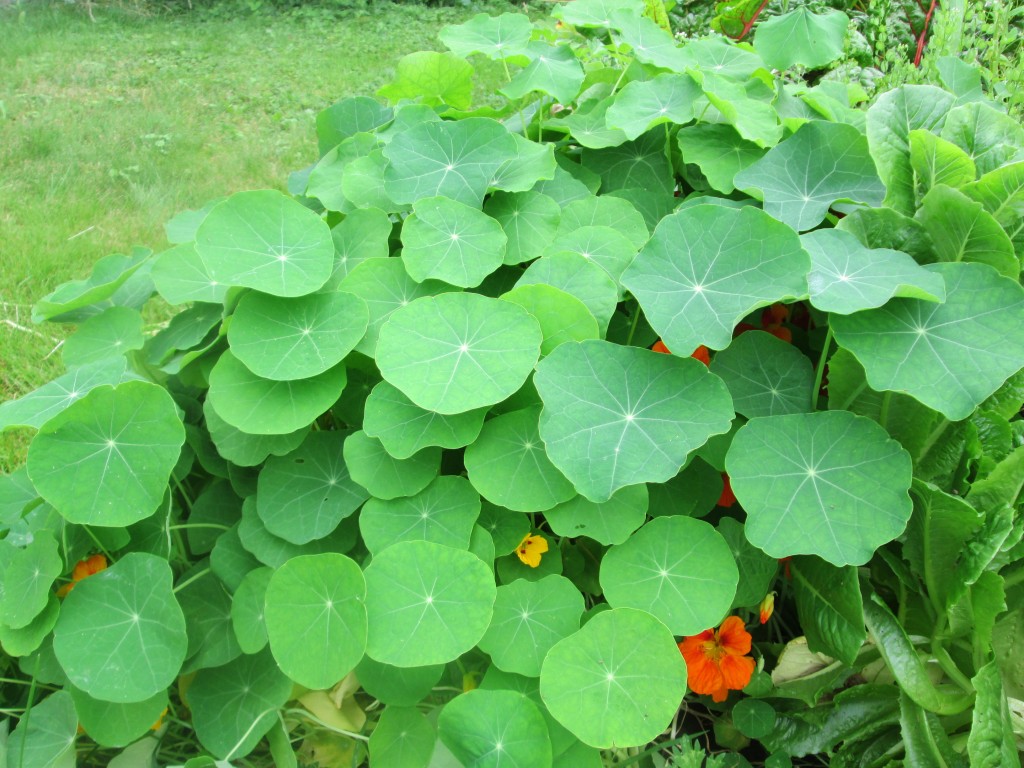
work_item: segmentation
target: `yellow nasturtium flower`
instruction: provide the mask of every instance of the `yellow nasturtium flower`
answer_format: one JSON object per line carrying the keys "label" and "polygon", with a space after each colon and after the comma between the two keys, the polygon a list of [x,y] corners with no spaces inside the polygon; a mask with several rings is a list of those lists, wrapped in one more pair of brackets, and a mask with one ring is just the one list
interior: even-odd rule
{"label": "yellow nasturtium flower", "polygon": [[541,561],[542,554],[548,552],[549,548],[548,542],[543,536],[539,535],[527,534],[516,549],[516,553],[521,561],[532,568],[538,567]]}

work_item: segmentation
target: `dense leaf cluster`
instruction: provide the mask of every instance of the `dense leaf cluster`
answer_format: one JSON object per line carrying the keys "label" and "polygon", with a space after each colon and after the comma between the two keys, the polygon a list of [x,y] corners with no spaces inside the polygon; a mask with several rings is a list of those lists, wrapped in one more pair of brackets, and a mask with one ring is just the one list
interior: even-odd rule
{"label": "dense leaf cluster", "polygon": [[[12,732],[7,753],[43,766],[73,759],[77,724],[101,747],[156,750],[144,736],[168,704],[210,754],[230,761],[267,746],[279,764],[293,764],[288,731],[303,728],[309,749],[384,766],[471,765],[580,766],[697,726],[678,719],[688,671],[676,644],[736,614],[752,618],[769,592],[781,592],[774,634],[757,634],[758,670],[733,707],[690,696],[718,721],[718,743],[773,766],[822,752],[836,765],[1016,764],[1024,664],[1020,643],[1024,402],[1024,130],[981,92],[978,71],[952,61],[942,86],[901,86],[863,108],[857,86],[787,84],[769,70],[828,64],[841,54],[847,17],[800,10],[761,26],[750,47],[715,36],[681,43],[646,15],[640,0],[577,0],[556,10],[557,24],[482,15],[441,33],[449,52],[412,54],[382,93],[390,102],[346,98],[317,118],[321,160],[289,180],[290,193],[243,191],[169,222],[170,250],[110,256],[36,305],[35,319],[79,324],[63,351],[67,374],[0,410],[0,429],[35,428],[25,468],[0,479],[0,644],[37,683],[57,687]],[[501,105],[472,109],[472,56],[497,60],[508,74]],[[155,296],[182,309],[156,335],[145,335],[140,310]],[[77,561],[100,550],[111,565],[55,595]],[[711,365],[689,356],[703,346]]]}

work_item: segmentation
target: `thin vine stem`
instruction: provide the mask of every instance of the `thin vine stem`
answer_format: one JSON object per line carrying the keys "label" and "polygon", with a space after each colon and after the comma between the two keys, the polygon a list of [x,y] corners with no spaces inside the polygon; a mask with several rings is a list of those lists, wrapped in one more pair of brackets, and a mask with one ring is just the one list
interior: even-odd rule
{"label": "thin vine stem", "polygon": [[828,359],[828,355],[831,345],[833,337],[833,332],[831,326],[829,326],[816,369],[815,377],[811,394],[811,398],[816,410],[819,402],[819,395],[823,379],[824,371]]}

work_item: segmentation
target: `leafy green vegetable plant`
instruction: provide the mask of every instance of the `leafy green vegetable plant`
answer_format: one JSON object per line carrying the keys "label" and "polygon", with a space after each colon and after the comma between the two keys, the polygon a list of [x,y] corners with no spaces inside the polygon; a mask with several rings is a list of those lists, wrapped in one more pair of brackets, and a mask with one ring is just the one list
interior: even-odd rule
{"label": "leafy green vegetable plant", "polygon": [[[372,766],[690,764],[703,759],[692,737],[713,731],[717,764],[787,766],[819,754],[836,766],[1017,764],[1021,678],[1024,293],[1019,281],[1024,223],[1024,131],[984,95],[905,85],[860,110],[857,87],[787,84],[768,69],[839,56],[835,19],[803,13],[740,45],[715,36],[681,43],[644,14],[640,0],[577,0],[536,25],[523,15],[480,16],[441,33],[449,52],[416,54],[400,63],[385,103],[347,98],[319,115],[320,161],[289,178],[289,192],[245,191],[171,221],[169,250],[106,257],[87,279],[63,286],[36,305],[36,320],[76,323],[61,378],[0,409],[0,429],[36,429],[24,468],[0,479],[0,643],[26,680],[6,746],[9,766],[63,765],[85,760],[180,762],[295,765],[294,740],[305,763]],[[469,98],[474,56],[497,61],[507,74],[502,102],[474,109]],[[157,334],[140,337],[140,310],[155,296],[181,309]]]}

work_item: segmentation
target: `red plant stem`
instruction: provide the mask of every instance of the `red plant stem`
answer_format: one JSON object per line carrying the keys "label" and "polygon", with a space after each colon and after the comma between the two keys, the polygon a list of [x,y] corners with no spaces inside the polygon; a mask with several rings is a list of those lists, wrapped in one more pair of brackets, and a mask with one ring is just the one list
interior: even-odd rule
{"label": "red plant stem", "polygon": [[744,24],[743,28],[739,34],[739,35],[732,39],[740,42],[751,30],[759,15],[764,9],[770,0],[763,0],[760,5],[751,17]]}
{"label": "red plant stem", "polygon": [[922,56],[927,34],[934,11],[938,3],[938,0],[932,0],[925,17],[922,29],[917,41],[916,51],[913,63],[915,67],[920,67]]}

